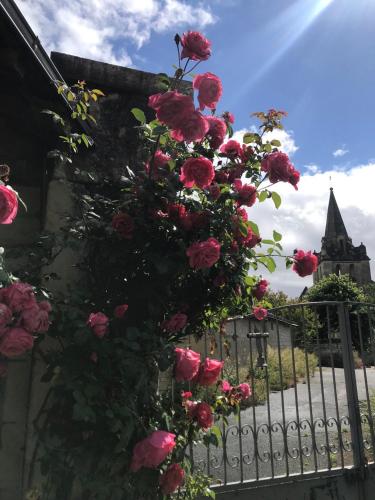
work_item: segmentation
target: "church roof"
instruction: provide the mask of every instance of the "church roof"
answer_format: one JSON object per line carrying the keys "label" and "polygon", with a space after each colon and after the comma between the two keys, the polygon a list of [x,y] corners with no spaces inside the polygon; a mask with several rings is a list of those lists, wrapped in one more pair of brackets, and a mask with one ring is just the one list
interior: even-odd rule
{"label": "church roof", "polygon": [[348,235],[338,206],[333,192],[333,188],[330,188],[330,195],[328,208],[326,225],[325,234],[325,238],[329,239],[334,238],[338,236],[343,236],[348,239]]}

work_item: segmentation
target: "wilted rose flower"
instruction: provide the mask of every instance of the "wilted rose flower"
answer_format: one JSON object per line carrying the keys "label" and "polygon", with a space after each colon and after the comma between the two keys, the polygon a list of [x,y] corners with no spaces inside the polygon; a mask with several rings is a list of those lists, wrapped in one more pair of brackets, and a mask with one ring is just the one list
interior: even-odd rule
{"label": "wilted rose flower", "polygon": [[181,217],[180,221],[181,227],[187,231],[203,229],[209,222],[209,214],[204,211],[199,211],[197,212],[186,212],[183,217]]}
{"label": "wilted rose flower", "polygon": [[184,186],[188,188],[196,186],[202,189],[210,185],[213,179],[215,174],[212,162],[208,159],[204,157],[200,157],[196,158],[193,157],[186,160],[182,166],[181,172],[180,179]]}
{"label": "wilted rose flower", "polygon": [[4,289],[3,294],[3,299],[6,303],[12,310],[16,312],[20,312],[24,309],[29,308],[36,304],[36,300],[34,292],[32,286],[26,283],[16,282]]}
{"label": "wilted rose flower", "polygon": [[294,169],[294,167],[293,167],[290,173],[289,182],[295,189],[296,190],[298,190],[298,183],[300,179],[300,172]]}
{"label": "wilted rose flower", "polygon": [[123,318],[128,309],[128,304],[123,304],[115,307],[114,312],[114,316],[119,319]]}
{"label": "wilted rose flower", "polygon": [[96,364],[98,361],[98,356],[96,352],[92,352],[90,356],[90,360],[94,363]]}
{"label": "wilted rose flower", "polygon": [[276,183],[280,181],[287,182],[289,181],[294,168],[289,158],[285,153],[281,152],[275,152],[268,155],[262,160],[261,165],[261,170],[267,173],[271,183]]}
{"label": "wilted rose flower", "polygon": [[6,357],[10,358],[18,356],[23,354],[27,351],[32,349],[34,341],[33,336],[27,331],[22,328],[18,327],[9,328],[7,332],[0,338],[0,353]]}
{"label": "wilted rose flower", "polygon": [[206,116],[206,120],[209,126],[206,136],[211,148],[216,150],[221,146],[225,138],[227,132],[227,128],[225,122],[221,119],[214,116]]}
{"label": "wilted rose flower", "polygon": [[266,309],[261,307],[254,307],[253,309],[253,313],[255,318],[260,321],[263,320],[267,317],[268,313]]}
{"label": "wilted rose flower", "polygon": [[101,338],[105,336],[108,332],[109,320],[107,316],[103,313],[102,312],[99,312],[95,313],[91,313],[87,321],[87,325],[92,329],[95,335],[99,338]]}
{"label": "wilted rose flower", "polygon": [[8,186],[0,185],[0,224],[11,224],[16,216],[18,209],[18,198],[16,193]]}
{"label": "wilted rose flower", "polygon": [[214,421],[211,406],[205,402],[201,402],[191,406],[188,412],[190,417],[197,422],[198,426],[203,429],[207,429],[212,426]]}
{"label": "wilted rose flower", "polygon": [[157,119],[162,123],[171,128],[177,128],[180,124],[183,121],[195,111],[194,104],[192,97],[180,93],[175,90],[161,93],[149,97],[149,106],[155,110]]}
{"label": "wilted rose flower", "polygon": [[188,318],[186,314],[180,312],[175,314],[168,319],[164,320],[161,326],[163,330],[165,330],[170,333],[177,332],[181,330],[186,326]]}
{"label": "wilted rose flower", "polygon": [[196,378],[196,382],[200,385],[205,386],[209,386],[215,384],[220,376],[221,371],[224,364],[224,362],[220,361],[214,359],[206,358],[204,362],[200,367],[199,371]]}
{"label": "wilted rose flower", "polygon": [[239,142],[235,140],[231,139],[221,146],[220,151],[221,153],[230,158],[233,159],[237,157],[240,157],[242,153],[242,148]]}
{"label": "wilted rose flower", "polygon": [[223,170],[220,170],[215,172],[215,181],[221,184],[225,184],[228,183],[229,176],[228,172],[227,172]]}
{"label": "wilted rose flower", "polygon": [[255,203],[257,198],[256,195],[256,187],[252,185],[248,184],[242,184],[242,181],[239,179],[235,179],[233,187],[237,194],[238,198],[238,203],[241,205],[245,205],[251,207]]}
{"label": "wilted rose flower", "polygon": [[211,42],[204,37],[201,33],[194,31],[189,31],[183,34],[181,42],[183,48],[181,54],[181,59],[188,58],[195,60],[206,60],[210,57],[211,53]]}
{"label": "wilted rose flower", "polygon": [[207,133],[209,128],[209,124],[206,118],[199,111],[195,111],[188,114],[170,131],[171,138],[179,142],[185,141],[189,143],[192,142],[201,142]]}
{"label": "wilted rose flower", "polygon": [[219,242],[214,238],[209,238],[208,240],[194,243],[187,249],[186,253],[189,259],[189,264],[191,268],[198,269],[203,269],[212,267],[220,258],[220,250],[221,246]]}
{"label": "wilted rose flower", "polygon": [[119,236],[126,239],[132,239],[134,230],[134,222],[133,218],[129,215],[123,212],[119,212],[113,216],[112,221],[112,226]]}
{"label": "wilted rose flower", "polygon": [[193,88],[198,90],[198,100],[200,105],[198,109],[202,110],[206,107],[211,109],[215,109],[218,102],[222,94],[222,84],[219,78],[215,75],[209,72],[197,75],[193,80]]}
{"label": "wilted rose flower", "polygon": [[161,475],[159,479],[159,483],[161,490],[164,495],[170,495],[178,489],[182,485],[184,481],[185,473],[181,466],[175,462],[169,466],[164,474]]}
{"label": "wilted rose flower", "polygon": [[318,264],[318,260],[317,256],[311,253],[311,251],[305,252],[302,250],[298,250],[294,252],[293,260],[294,258],[294,263],[292,268],[300,277],[304,277],[310,275],[317,270]]}
{"label": "wilted rose flower", "polygon": [[213,200],[217,200],[220,196],[221,195],[221,191],[220,186],[216,183],[212,183],[208,188],[210,195]]}
{"label": "wilted rose flower", "polygon": [[175,348],[176,359],[174,371],[174,375],[177,382],[188,381],[192,380],[198,372],[200,365],[200,354],[190,349],[177,348]]}
{"label": "wilted rose flower", "polygon": [[133,472],[137,472],[140,468],[144,467],[153,469],[159,466],[166,458],[175,446],[175,434],[164,431],[157,430],[141,441],[136,444],[133,450],[133,454],[130,469]]}

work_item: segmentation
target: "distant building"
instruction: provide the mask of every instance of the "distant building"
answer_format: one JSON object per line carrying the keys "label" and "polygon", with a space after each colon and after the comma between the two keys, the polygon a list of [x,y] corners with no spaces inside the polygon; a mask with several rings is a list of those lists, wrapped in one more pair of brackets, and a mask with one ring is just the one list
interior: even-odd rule
{"label": "distant building", "polygon": [[333,188],[330,188],[330,194],[325,232],[325,234],[322,239],[322,245],[320,253],[315,253],[319,260],[318,270],[313,275],[313,281],[316,283],[326,276],[332,274],[348,274],[356,282],[361,285],[371,282],[370,259],[367,255],[366,248],[362,241],[359,246],[354,246],[347,232],[333,192]]}

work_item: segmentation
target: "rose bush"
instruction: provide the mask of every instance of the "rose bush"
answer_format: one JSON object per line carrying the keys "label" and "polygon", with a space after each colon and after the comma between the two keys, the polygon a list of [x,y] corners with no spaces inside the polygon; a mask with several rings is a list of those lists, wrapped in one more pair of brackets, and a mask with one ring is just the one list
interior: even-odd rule
{"label": "rose bush", "polygon": [[[132,165],[123,166],[117,183],[107,177],[82,189],[77,196],[81,215],[70,219],[67,240],[82,250],[83,257],[78,267],[86,274],[78,289],[56,301],[54,308],[54,322],[48,333],[60,347],[45,354],[48,364],[43,380],[51,383],[39,438],[38,459],[56,498],[66,498],[73,489],[81,488],[83,498],[130,498],[153,499],[172,494],[184,483],[187,494],[195,481],[187,451],[193,442],[212,443],[216,438],[209,431],[217,421],[237,411],[242,401],[252,396],[247,383],[231,386],[221,379],[224,360],[205,357],[180,345],[187,338],[200,338],[208,330],[220,330],[230,315],[253,313],[261,321],[268,314],[262,302],[268,283],[250,275],[260,265],[273,272],[275,265],[274,257],[283,257],[279,232],[263,239],[251,214],[251,206],[270,200],[278,208],[282,202],[273,185],[285,181],[297,189],[299,174],[287,156],[279,151],[279,141],[266,141],[264,133],[281,127],[282,112],[274,110],[257,114],[260,124],[259,133],[246,132],[240,142],[232,139],[234,116],[228,111],[215,115],[222,93],[222,85],[218,76],[206,72],[192,77],[199,108],[183,82],[195,67],[211,55],[211,44],[201,33],[189,32],[175,38],[178,51],[178,66],[173,79],[161,74],[156,83],[159,91],[148,98],[150,121],[144,111],[136,108],[132,110],[142,142],[139,155]],[[49,324],[49,306],[37,302],[30,285],[18,284],[0,293],[0,352],[13,356],[32,347],[34,334],[43,335]],[[88,90],[83,81],[70,88],[63,85],[58,91],[69,95],[76,117],[102,94],[98,89]],[[299,251],[285,260],[302,277],[315,269],[313,254]],[[160,388],[159,377],[164,371],[174,378],[172,394]],[[194,489],[195,495],[208,493],[208,479],[201,488]]]}

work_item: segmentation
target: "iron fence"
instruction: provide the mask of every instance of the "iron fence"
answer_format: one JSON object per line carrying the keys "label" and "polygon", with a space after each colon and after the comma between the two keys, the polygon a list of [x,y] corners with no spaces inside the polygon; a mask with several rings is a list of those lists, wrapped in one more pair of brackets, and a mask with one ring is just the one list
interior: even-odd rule
{"label": "iron fence", "polygon": [[361,468],[374,461],[375,426],[375,304],[324,302],[318,303],[305,303],[273,309],[266,320],[260,322],[251,317],[235,317],[227,323],[225,332],[209,332],[199,343],[190,338],[187,345],[205,355],[226,361],[222,376],[233,384],[248,382],[252,392],[250,399],[242,404],[239,414],[228,419],[228,423],[218,422],[214,431],[219,438],[219,446],[191,446],[190,457],[194,467],[210,475],[218,485],[261,481],[272,478],[309,475],[325,471]]}

